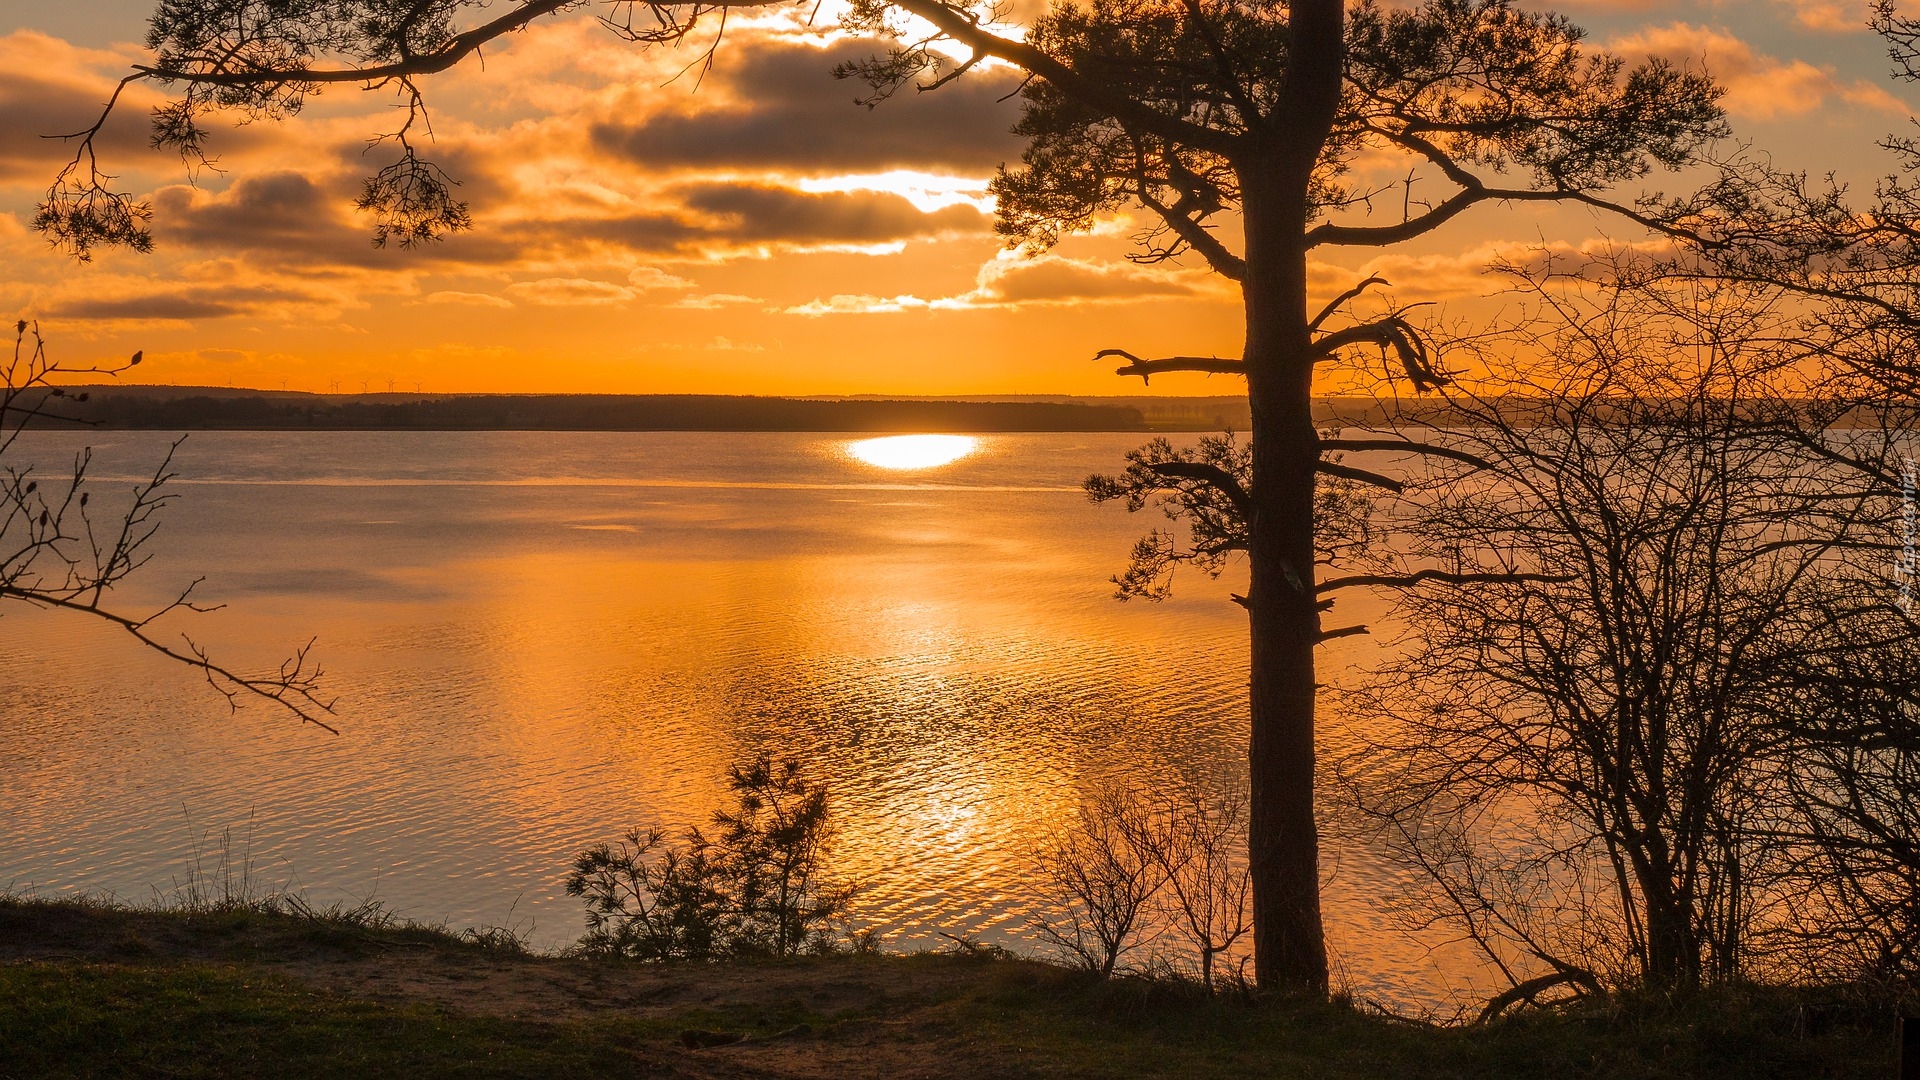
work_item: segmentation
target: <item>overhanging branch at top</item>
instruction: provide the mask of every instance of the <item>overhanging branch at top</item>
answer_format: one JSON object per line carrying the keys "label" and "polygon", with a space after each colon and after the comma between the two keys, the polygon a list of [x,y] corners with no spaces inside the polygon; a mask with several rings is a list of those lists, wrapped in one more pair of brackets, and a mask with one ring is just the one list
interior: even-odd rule
{"label": "overhanging branch at top", "polygon": [[1238,150],[1244,143],[1243,136],[1174,117],[1144,105],[1125,94],[1111,90],[1031,44],[998,36],[985,28],[974,14],[959,6],[937,0],[894,0],[896,7],[927,20],[953,40],[977,52],[1008,61],[1056,86],[1067,95],[1105,112],[1128,125],[1191,148],[1225,154]]}
{"label": "overhanging branch at top", "polygon": [[[222,66],[206,71],[184,70],[151,65],[134,65],[135,73],[162,82],[184,81],[208,86],[231,87],[310,84],[376,83],[404,77],[439,73],[448,70],[492,40],[522,29],[538,19],[575,5],[578,0],[533,0],[491,21],[454,37],[438,48],[424,53],[405,55],[394,61],[362,67],[318,68],[302,65],[277,68],[269,66],[223,69],[233,61],[229,54],[210,61]],[[771,0],[704,0],[697,7],[768,6]],[[648,5],[663,8],[671,5]]]}

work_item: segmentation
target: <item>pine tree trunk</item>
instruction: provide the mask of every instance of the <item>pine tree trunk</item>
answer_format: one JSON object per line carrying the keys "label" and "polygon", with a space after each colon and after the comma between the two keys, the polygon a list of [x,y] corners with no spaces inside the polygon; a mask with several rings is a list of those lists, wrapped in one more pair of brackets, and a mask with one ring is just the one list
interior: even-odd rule
{"label": "pine tree trunk", "polygon": [[1297,0],[1290,6],[1288,70],[1283,94],[1252,152],[1237,162],[1246,240],[1243,286],[1247,323],[1245,354],[1254,451],[1253,518],[1249,523],[1251,704],[1249,850],[1253,894],[1256,982],[1262,990],[1324,997],[1328,988],[1328,966],[1319,900],[1318,839],[1315,812],[1315,651],[1319,634],[1314,539],[1314,501],[1318,440],[1312,414],[1314,359],[1308,320],[1307,249],[1311,179],[1337,111],[1344,70],[1344,0]]}
{"label": "pine tree trunk", "polygon": [[1312,532],[1313,484],[1309,379],[1295,378],[1255,392],[1253,414],[1257,519],[1250,550],[1251,581],[1248,597],[1251,647],[1250,846],[1257,979],[1261,988],[1318,995],[1327,991],[1328,974],[1319,903],[1317,827],[1315,821],[1315,643],[1318,621],[1314,605]]}
{"label": "pine tree trunk", "polygon": [[1318,635],[1313,526],[1317,434],[1312,417],[1312,365],[1306,320],[1305,177],[1276,166],[1245,192],[1248,228],[1247,347],[1254,469],[1249,596],[1251,687],[1249,852],[1253,890],[1256,981],[1262,989],[1319,996],[1328,990],[1328,972],[1319,901],[1317,826],[1315,820],[1315,650]]}

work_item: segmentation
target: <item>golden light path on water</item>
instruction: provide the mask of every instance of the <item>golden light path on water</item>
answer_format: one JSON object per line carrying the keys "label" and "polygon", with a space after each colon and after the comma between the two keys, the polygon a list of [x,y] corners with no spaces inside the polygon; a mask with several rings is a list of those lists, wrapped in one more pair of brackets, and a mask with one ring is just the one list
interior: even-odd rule
{"label": "golden light path on water", "polygon": [[848,454],[859,461],[876,467],[901,471],[931,468],[950,464],[972,454],[978,449],[980,440],[970,436],[938,434],[915,434],[872,438],[851,442],[846,448]]}

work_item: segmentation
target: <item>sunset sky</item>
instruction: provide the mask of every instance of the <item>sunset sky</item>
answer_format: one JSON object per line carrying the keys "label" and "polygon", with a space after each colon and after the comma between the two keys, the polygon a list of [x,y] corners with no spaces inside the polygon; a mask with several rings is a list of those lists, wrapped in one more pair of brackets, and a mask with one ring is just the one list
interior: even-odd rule
{"label": "sunset sky", "polygon": [[[176,156],[146,149],[148,88],[126,100],[101,145],[123,189],[152,194],[156,253],[107,252],[83,267],[54,252],[25,223],[70,150],[42,137],[89,126],[117,77],[137,58],[151,0],[4,0],[0,22],[0,310],[39,319],[57,357],[76,362],[146,350],[142,381],[315,390],[679,392],[814,394],[1139,393],[1089,357],[1098,348],[1235,355],[1240,347],[1237,296],[1198,267],[1136,267],[1124,259],[1133,225],[1120,218],[1037,258],[1006,252],[992,234],[985,179],[1020,152],[1010,71],[984,71],[930,95],[906,93],[870,112],[827,73],[837,60],[872,54],[877,44],[834,33],[830,7],[807,28],[803,11],[733,22],[710,76],[672,78],[699,50],[644,50],[618,41],[583,12],[547,21],[428,85],[437,141],[424,152],[464,182],[476,227],[430,248],[375,250],[352,201],[364,176],[391,157],[366,139],[393,124],[393,97],[334,88],[294,121],[218,128],[219,172],[189,179]],[[1893,166],[1875,140],[1908,129],[1913,88],[1890,79],[1882,43],[1865,28],[1866,0],[1734,0],[1708,4],[1582,1],[1559,8],[1590,31],[1592,42],[1635,59],[1651,54],[1706,67],[1730,89],[1725,103],[1738,135],[1793,169],[1838,173],[1862,189]],[[1456,312],[1482,312],[1495,285],[1480,273],[1490,258],[1516,246],[1638,239],[1631,227],[1580,212],[1482,207],[1413,246],[1329,254],[1314,279],[1330,295],[1369,271],[1393,279],[1399,300],[1446,300]],[[1236,393],[1236,379],[1159,378],[1153,393]]]}

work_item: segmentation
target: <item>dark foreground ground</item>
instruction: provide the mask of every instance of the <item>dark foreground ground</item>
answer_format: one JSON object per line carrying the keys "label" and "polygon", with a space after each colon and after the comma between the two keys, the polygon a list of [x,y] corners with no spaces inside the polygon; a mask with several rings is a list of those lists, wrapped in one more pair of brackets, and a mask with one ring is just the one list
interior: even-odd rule
{"label": "dark foreground ground", "polygon": [[1575,1014],[1528,1014],[1487,1027],[1433,1028],[1342,1005],[1200,999],[1176,987],[1142,982],[1095,983],[1044,963],[966,955],[846,956],[777,963],[657,966],[523,955],[508,941],[481,943],[374,920],[229,909],[194,913],[137,911],[100,905],[0,900],[0,1076],[381,1076],[802,1077],[897,1080],[925,1077],[1716,1077],[1893,1077],[1893,1003],[1851,991],[1746,991],[1687,1006],[1616,1002]]}

